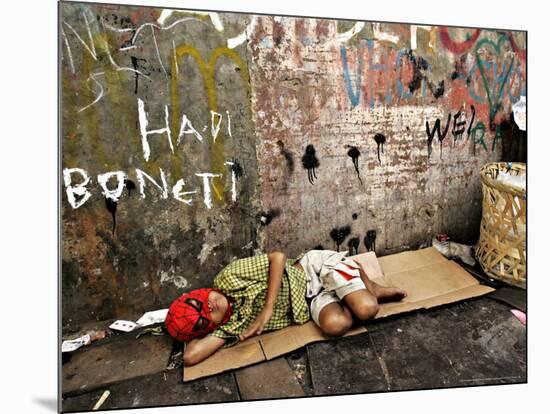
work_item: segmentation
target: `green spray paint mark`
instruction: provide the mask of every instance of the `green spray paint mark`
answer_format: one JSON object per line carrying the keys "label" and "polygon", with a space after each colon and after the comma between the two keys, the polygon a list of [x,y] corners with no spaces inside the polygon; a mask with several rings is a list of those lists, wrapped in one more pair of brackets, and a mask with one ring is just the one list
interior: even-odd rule
{"label": "green spray paint mark", "polygon": [[507,69],[505,62],[503,65],[503,71],[505,71],[505,75],[497,78],[499,82],[496,86],[496,97],[494,94],[495,91],[491,91],[488,83],[486,69],[481,57],[478,51],[484,46],[490,46],[496,51],[497,55],[501,55],[501,43],[509,40],[506,35],[501,35],[497,43],[495,43],[488,39],[483,39],[477,43],[475,50],[476,62],[482,78],[483,84],[489,104],[490,112],[490,120],[492,123],[499,108],[499,107],[505,85],[508,79],[514,64],[514,55],[511,59],[510,64]]}
{"label": "green spray paint mark", "polygon": [[[479,144],[483,145],[483,146],[487,152],[487,147],[485,141],[484,142],[485,132],[486,129],[484,123],[480,121],[478,121],[478,122],[472,131],[473,147],[473,152],[475,157],[476,153],[476,145]],[[481,134],[479,138],[478,137],[478,131],[482,131],[480,132]]]}
{"label": "green spray paint mark", "polygon": [[502,142],[503,137],[500,125],[496,125],[495,135],[494,138],[492,146],[492,152],[494,152],[496,145],[497,140],[501,140]]}

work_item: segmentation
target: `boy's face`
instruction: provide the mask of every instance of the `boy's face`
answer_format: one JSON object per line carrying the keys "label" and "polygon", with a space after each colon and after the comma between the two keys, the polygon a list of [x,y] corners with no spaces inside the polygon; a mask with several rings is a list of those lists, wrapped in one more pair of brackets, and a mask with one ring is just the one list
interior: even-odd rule
{"label": "boy's face", "polygon": [[172,302],[169,308],[165,321],[165,325],[167,330],[170,335],[179,341],[183,342],[202,337],[207,334],[212,332],[219,326],[225,323],[230,319],[233,312],[232,304],[228,300],[225,295],[212,288],[203,288],[194,290],[184,294]]}
{"label": "boy's face", "polygon": [[210,315],[212,319],[212,322],[218,325],[222,322],[227,311],[229,304],[227,298],[222,293],[212,290],[208,295],[208,307],[210,311]]}

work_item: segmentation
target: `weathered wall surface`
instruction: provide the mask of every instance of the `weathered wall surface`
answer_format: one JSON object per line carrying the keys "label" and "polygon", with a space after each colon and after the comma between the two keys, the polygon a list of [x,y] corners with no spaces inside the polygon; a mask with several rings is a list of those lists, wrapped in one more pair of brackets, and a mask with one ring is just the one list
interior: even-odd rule
{"label": "weathered wall surface", "polygon": [[216,13],[200,13],[135,7],[61,3],[60,26],[62,122],[62,323],[67,329],[92,319],[133,318],[148,310],[165,307],[182,291],[210,284],[215,274],[233,258],[280,247],[291,256],[313,247],[373,249],[383,254],[426,242],[434,232],[445,231],[460,241],[476,241],[481,210],[478,170],[485,162],[501,159],[520,134],[511,117],[511,106],[525,91],[525,34],[483,30],[434,27]]}
{"label": "weathered wall surface", "polygon": [[[249,47],[254,64],[249,65],[252,80],[254,116],[260,145],[258,152],[263,204],[280,214],[267,229],[266,246],[281,248],[294,254],[320,244],[326,248],[353,248],[358,245],[360,251],[370,244],[381,254],[420,245],[437,232],[448,232],[457,241],[476,242],[481,211],[479,169],[486,162],[502,159],[503,147],[511,144],[513,134],[519,132],[511,117],[511,106],[525,90],[525,55],[518,45],[525,42],[523,35],[482,30],[418,27],[402,24],[348,23],[326,20],[263,17],[255,20]],[[364,240],[369,229],[376,231],[376,240]]]}
{"label": "weathered wall surface", "polygon": [[[90,177],[85,193],[75,195],[75,209],[64,191],[62,201],[62,297],[64,326],[93,319],[134,317],[146,310],[166,306],[182,290],[205,285],[231,258],[254,254],[258,220],[253,214],[260,211],[256,143],[251,113],[249,77],[244,47],[233,49],[227,47],[227,39],[238,35],[249,23],[249,16],[219,16],[219,20],[203,14],[162,14],[162,10],[133,7],[67,4],[61,7],[62,87],[62,152],[65,190],[69,176],[71,186],[77,187]],[[106,198],[98,175],[120,170],[122,179],[111,177],[104,186],[115,193],[116,200]],[[86,176],[78,171],[66,171],[75,168],[84,169]],[[120,183],[123,192],[117,197],[116,190]]]}

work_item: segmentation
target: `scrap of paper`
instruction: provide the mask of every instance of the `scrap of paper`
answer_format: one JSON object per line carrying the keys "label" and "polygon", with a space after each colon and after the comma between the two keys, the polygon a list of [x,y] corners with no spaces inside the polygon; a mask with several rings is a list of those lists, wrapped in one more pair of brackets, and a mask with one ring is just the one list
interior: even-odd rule
{"label": "scrap of paper", "polygon": [[71,352],[81,347],[82,346],[87,345],[91,343],[91,340],[90,335],[87,334],[83,336],[73,340],[68,340],[63,342],[62,345],[62,352]]}
{"label": "scrap of paper", "polygon": [[521,96],[519,101],[512,105],[514,119],[520,130],[525,131],[526,129],[526,101],[525,96]]}
{"label": "scrap of paper", "polygon": [[168,309],[163,309],[159,310],[144,313],[136,323],[140,326],[147,326],[152,324],[164,322],[168,311]]}
{"label": "scrap of paper", "polygon": [[518,320],[524,325],[526,325],[527,320],[525,319],[527,318],[525,313],[521,311],[516,309],[512,309],[511,311]]}
{"label": "scrap of paper", "polygon": [[117,320],[109,326],[110,329],[119,330],[119,331],[128,332],[134,330],[137,325],[133,322],[131,321],[121,320]]}
{"label": "scrap of paper", "polygon": [[106,390],[97,402],[92,409],[93,411],[98,410],[109,396],[110,395],[110,391],[108,390]]}

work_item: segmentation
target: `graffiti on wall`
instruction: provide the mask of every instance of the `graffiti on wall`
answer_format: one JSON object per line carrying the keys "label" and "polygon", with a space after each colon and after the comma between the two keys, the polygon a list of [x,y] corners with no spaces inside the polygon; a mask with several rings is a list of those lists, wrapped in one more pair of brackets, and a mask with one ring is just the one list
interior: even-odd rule
{"label": "graffiti on wall", "polygon": [[[367,39],[365,48],[363,44],[350,48],[341,45],[340,50],[344,86],[353,108],[361,104],[373,108],[379,97],[384,98],[378,103],[391,105],[396,100],[405,102],[420,98],[425,99],[431,97],[437,99],[445,95],[445,79],[438,81],[429,80],[434,69],[427,59],[418,55],[418,50],[403,48],[397,50],[393,47],[383,48],[375,40]],[[523,64],[512,56],[505,59],[504,44],[508,44],[510,48],[517,49],[512,33],[502,34],[497,43],[485,38],[475,42],[482,31],[478,28],[468,41],[458,44],[451,41],[446,27],[433,27],[440,33],[442,44],[454,54],[474,52],[475,60],[462,70],[450,72],[448,81],[462,80],[466,81],[468,94],[477,103],[487,103],[492,106],[497,104],[497,100],[507,96],[515,103],[526,91],[525,72]],[[355,68],[351,67],[348,56],[353,51],[356,56]],[[479,94],[475,86],[479,81],[483,82],[485,94]],[[384,90],[383,94],[374,93],[377,89]],[[521,55],[525,60],[525,50]]]}
{"label": "graffiti on wall", "polygon": [[[139,120],[144,161],[149,161],[151,154],[150,141],[152,136],[164,135],[167,141],[172,155],[179,149],[185,135],[190,135],[202,143],[205,139],[193,126],[185,114],[182,117],[178,135],[175,144],[171,133],[168,107],[165,105],[165,128],[155,129],[148,128],[149,124],[143,101],[138,98]],[[164,170],[159,167],[159,179],[156,179],[149,174],[140,169],[134,169],[139,185],[139,189],[142,199],[147,198],[145,189],[149,186],[156,189],[161,198],[166,199],[171,194],[174,199],[188,205],[193,203],[192,195],[196,194],[199,190],[183,191],[186,184],[184,178],[180,178],[169,187]],[[76,209],[84,205],[90,198],[92,194],[88,186],[92,183],[92,179],[87,171],[78,167],[64,168],[63,174],[67,198],[71,206]],[[216,189],[212,183],[215,178],[221,179],[229,176],[231,183],[231,198],[234,202],[237,196],[236,183],[238,177],[242,176],[242,167],[234,160],[224,161],[224,165],[230,166],[230,173],[216,174],[209,172],[198,172],[193,175],[202,179],[203,204],[208,208],[212,208],[212,188]],[[110,171],[98,175],[97,180],[103,195],[115,203],[119,200],[128,181],[126,171]],[[211,139],[214,144],[220,131],[220,126],[223,116],[212,111],[211,130]],[[220,190],[216,190],[218,195]]]}
{"label": "graffiti on wall", "polygon": [[[244,17],[230,18],[218,13],[95,4],[63,3],[60,8],[62,165],[60,173],[62,192],[63,270],[64,324],[100,317],[111,318],[126,312],[137,312],[167,303],[174,295],[173,290],[209,282],[197,278],[199,266],[212,276],[220,262],[228,260],[233,250],[252,251],[258,246],[254,236],[257,227],[263,224],[256,190],[257,166],[254,137],[249,132],[251,125],[249,72],[245,56],[246,34],[252,19]],[[202,30],[206,37],[198,42],[192,34]],[[275,208],[264,220],[268,222],[277,216]],[[251,210],[245,212],[241,206],[245,204]]]}
{"label": "graffiti on wall", "polygon": [[[403,40],[398,36],[381,33],[379,24],[373,23],[378,29],[374,31],[374,38],[366,38],[354,46],[340,45],[343,86],[352,108],[374,109],[376,104],[387,106],[412,102],[427,105],[439,100],[447,107],[460,106],[453,108],[452,122],[439,119],[432,121],[426,118],[427,154],[430,158],[434,136],[439,140],[441,160],[443,143],[451,127],[452,145],[461,140],[467,128],[466,139],[470,139],[477,105],[479,117],[475,130],[478,134],[469,147],[470,152],[476,154],[476,144],[486,149],[489,131],[492,139],[491,151],[495,149],[497,143],[502,140],[502,129],[500,125],[504,115],[511,110],[511,105],[518,101],[526,93],[525,70],[525,50],[519,49],[511,32],[498,34],[498,41],[483,37],[481,29],[476,29],[466,35],[466,39],[462,41],[454,40],[446,27],[422,27],[433,34],[437,34],[443,50],[451,55],[444,55],[450,61],[454,61],[454,70],[443,74],[444,79],[435,79],[442,76],[439,69],[435,74],[434,60],[441,60],[441,56],[434,56],[434,35],[430,39],[428,56],[420,56],[421,51],[416,44],[417,29],[411,31],[411,38]],[[466,115],[464,107],[470,107],[473,113],[466,129]],[[407,47],[397,48],[405,40],[410,42]],[[379,142],[377,140],[379,164]],[[352,55],[354,63],[349,62]]]}
{"label": "graffiti on wall", "polygon": [[[227,158],[224,143],[225,137],[232,138],[231,116],[229,110],[219,110],[215,82],[216,72],[221,60],[232,62],[244,85],[248,84],[246,65],[244,61],[234,49],[245,41],[242,34],[227,40],[227,45],[213,49],[206,61],[198,49],[187,43],[177,45],[173,39],[169,62],[162,58],[157,38],[160,33],[171,36],[173,30],[190,22],[213,25],[218,32],[225,30],[218,14],[187,11],[181,13],[164,9],[155,23],[135,24],[145,17],[143,8],[129,17],[120,17],[116,14],[98,14],[94,16],[89,9],[82,9],[76,21],[84,30],[72,26],[76,24],[65,19],[61,22],[61,32],[64,48],[63,57],[74,77],[81,72],[87,76],[86,84],[91,100],[77,108],[77,113],[97,119],[95,108],[109,96],[128,93],[120,87],[120,77],[133,77],[133,94],[137,95],[133,105],[139,136],[126,136],[126,141],[139,142],[145,168],[135,168],[135,175],[142,200],[146,198],[146,188],[156,192],[162,200],[170,197],[187,205],[193,204],[195,194],[202,193],[203,205],[210,210],[214,202],[225,200],[224,188],[229,187],[231,201],[237,201],[237,180],[242,174],[242,166]],[[96,182],[102,195],[111,201],[106,201],[109,210],[112,214],[128,179],[128,172],[119,170],[97,174],[97,180],[84,168],[76,163],[68,153],[65,164],[73,164],[63,169],[63,181],[68,202],[74,210],[81,207],[92,197],[91,186]],[[180,73],[179,67],[188,55],[194,60],[203,79],[208,104],[210,119],[200,128],[196,128],[188,115],[180,112],[179,83],[184,73]],[[179,178],[183,169],[181,153],[186,151],[185,140],[196,139],[209,154],[210,170],[189,173],[189,179]],[[162,108],[149,108],[139,94],[149,87],[155,72],[161,73],[170,89],[170,104],[165,103]],[[153,154],[155,145],[160,148],[159,140],[165,140],[161,148],[169,150],[170,167],[160,166],[157,161],[161,156]],[[156,61],[154,65],[139,54],[146,39],[153,42]],[[96,156],[106,161],[108,157],[100,138],[95,142]],[[119,81],[114,91],[109,78],[115,73]],[[181,14],[186,17],[174,18],[169,24],[165,23],[171,15]],[[159,125],[153,125],[151,118],[164,121]],[[91,70],[92,65],[103,66],[103,70]],[[80,51],[80,68],[77,62],[76,49]],[[150,117],[150,112],[155,110],[161,112]],[[172,183],[166,178],[169,174],[172,178]],[[70,145],[67,152],[71,153],[73,149]],[[133,151],[139,151],[134,144]],[[195,183],[190,189],[190,181]],[[110,161],[102,164],[114,164]],[[170,168],[170,175],[165,169]]]}
{"label": "graffiti on wall", "polygon": [[[62,55],[62,157],[61,184],[63,188],[64,273],[73,288],[80,279],[93,293],[67,302],[74,308],[93,309],[105,308],[105,318],[125,309],[123,296],[138,293],[145,307],[165,303],[174,293],[167,288],[198,287],[221,266],[231,258],[277,248],[292,256],[312,246],[347,250],[351,254],[403,246],[425,235],[408,212],[438,196],[442,184],[450,197],[444,208],[450,209],[458,188],[471,197],[473,189],[465,186],[476,164],[497,158],[511,128],[511,107],[526,91],[525,37],[517,33],[475,29],[206,12],[123,6],[113,9],[98,5],[63,4],[60,24]],[[407,226],[395,228],[402,220]]]}

